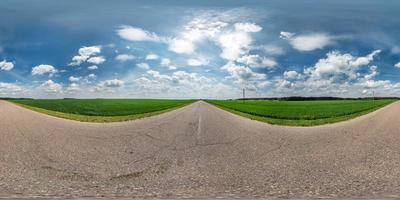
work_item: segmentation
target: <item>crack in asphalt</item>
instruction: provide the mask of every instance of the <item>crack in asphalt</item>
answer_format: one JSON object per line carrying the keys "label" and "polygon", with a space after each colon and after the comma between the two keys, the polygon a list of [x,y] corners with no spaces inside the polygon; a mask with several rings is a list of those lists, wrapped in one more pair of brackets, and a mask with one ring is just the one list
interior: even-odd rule
{"label": "crack in asphalt", "polygon": [[7,153],[5,157],[0,157],[0,196],[18,194],[25,196],[35,195],[50,196],[93,197],[97,195],[108,197],[122,195],[129,197],[144,197],[150,193],[156,198],[178,198],[184,196],[204,198],[211,197],[238,197],[247,198],[256,197],[315,198],[333,195],[337,197],[382,197],[382,194],[400,194],[400,167],[399,169],[400,135],[393,132],[398,130],[400,103],[392,104],[374,114],[341,123],[315,127],[299,128],[270,125],[250,120],[227,112],[201,101],[173,111],[156,116],[129,122],[104,124],[91,124],[75,122],[51,117],[21,108],[0,100],[1,115],[8,118],[0,118],[0,153]]}

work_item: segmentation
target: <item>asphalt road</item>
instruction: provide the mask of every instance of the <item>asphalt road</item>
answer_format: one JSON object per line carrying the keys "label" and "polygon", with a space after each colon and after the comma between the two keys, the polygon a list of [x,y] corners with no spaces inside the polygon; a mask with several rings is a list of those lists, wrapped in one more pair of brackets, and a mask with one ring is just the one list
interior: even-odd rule
{"label": "asphalt road", "polygon": [[314,127],[290,127],[270,125],[240,117],[203,102],[197,102],[171,112],[135,121],[105,124],[84,123],[61,119],[37,113],[4,101],[0,101],[0,197],[52,197],[56,196],[69,197],[126,197],[199,198],[248,198],[271,197],[291,198],[352,197],[387,197],[400,198],[400,101],[372,113],[346,122]]}

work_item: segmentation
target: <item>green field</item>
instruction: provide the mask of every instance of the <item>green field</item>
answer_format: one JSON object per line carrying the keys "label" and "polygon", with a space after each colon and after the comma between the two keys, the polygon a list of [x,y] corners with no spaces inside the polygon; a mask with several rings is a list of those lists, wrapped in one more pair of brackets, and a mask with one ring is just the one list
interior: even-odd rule
{"label": "green field", "polygon": [[321,124],[332,123],[349,119],[368,113],[396,101],[386,99],[384,100],[334,100],[312,101],[280,101],[258,100],[248,100],[244,102],[239,100],[226,100],[222,101],[214,100],[208,102],[228,111],[253,119],[273,124],[304,126],[320,125]]}
{"label": "green field", "polygon": [[135,119],[153,115],[168,111],[194,102],[193,100],[171,100],[149,99],[58,99],[56,100],[42,99],[40,100],[11,100],[15,103],[30,109],[54,116],[70,119],[81,121],[94,122],[108,122],[123,121]]}

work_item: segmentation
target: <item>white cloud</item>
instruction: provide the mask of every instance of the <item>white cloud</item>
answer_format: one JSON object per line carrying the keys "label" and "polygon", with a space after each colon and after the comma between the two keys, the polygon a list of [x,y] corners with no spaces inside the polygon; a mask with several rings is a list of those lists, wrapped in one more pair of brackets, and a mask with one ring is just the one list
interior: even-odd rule
{"label": "white cloud", "polygon": [[394,65],[396,68],[400,68],[400,62]]}
{"label": "white cloud", "polygon": [[364,57],[355,57],[350,54],[341,54],[337,51],[329,52],[326,58],[320,60],[316,63],[314,67],[306,69],[306,71],[312,78],[321,79],[326,79],[331,78],[339,81],[345,79],[355,79],[358,75],[356,71],[358,70],[360,66],[364,66],[369,64],[373,60],[374,56],[378,54],[381,50],[376,50]]}
{"label": "white cloud", "polygon": [[88,70],[94,70],[98,69],[98,66],[94,65],[90,66],[89,65]]}
{"label": "white cloud", "polygon": [[72,62],[67,65],[72,66],[77,66],[81,64],[87,60],[88,60],[90,56],[97,55],[95,54],[101,53],[101,46],[88,46],[90,47],[82,46],[78,51],[78,55],[77,55],[72,58]]}
{"label": "white cloud", "polygon": [[86,61],[89,57],[90,56],[86,56],[76,55],[78,56],[74,56],[72,59],[72,62],[67,65],[71,66],[77,66],[81,64]]}
{"label": "white cloud", "polygon": [[148,54],[145,59],[148,60],[155,60],[159,59],[159,56],[156,54]]}
{"label": "white cloud", "polygon": [[48,73],[50,76],[54,74],[55,73],[57,73],[57,70],[51,65],[42,64],[37,66],[36,66],[32,68],[32,75],[42,75]]}
{"label": "white cloud", "polygon": [[45,92],[54,93],[58,93],[62,92],[62,85],[54,82],[51,80],[49,80],[45,82],[41,85],[41,87]]}
{"label": "white cloud", "polygon": [[117,60],[121,62],[124,62],[135,59],[136,57],[133,55],[125,54],[122,54],[118,55],[114,58]]}
{"label": "white cloud", "polygon": [[117,34],[122,38],[131,41],[160,41],[160,37],[159,37],[154,33],[149,32],[140,28],[129,26],[122,26],[117,30]]}
{"label": "white cloud", "polygon": [[377,72],[378,67],[376,66],[371,66],[370,69],[370,74],[367,74],[363,77],[367,80],[368,80],[372,79],[378,75],[378,70]]}
{"label": "white cloud", "polygon": [[257,55],[245,55],[241,57],[236,60],[237,62],[242,63],[250,67],[255,68],[273,68],[277,66],[278,64],[274,59],[270,58],[262,57],[256,54]]}
{"label": "white cloud", "polygon": [[196,49],[196,43],[208,38],[209,39],[214,38],[220,33],[222,29],[226,28],[229,24],[223,21],[221,13],[218,17],[215,13],[204,12],[206,13],[199,14],[185,25],[183,30],[178,37],[173,38],[168,40],[169,50],[170,50],[176,53],[183,54],[192,54]]}
{"label": "white cloud", "polygon": [[252,39],[249,34],[240,32],[232,32],[234,33],[229,33],[221,35],[218,39],[218,42],[222,49],[221,57],[228,60],[236,60],[241,55],[247,53],[249,50],[251,42],[252,44]]}
{"label": "white cloud", "polygon": [[208,65],[209,63],[209,61],[205,59],[201,58],[192,58],[187,60],[187,65],[192,66],[197,66]]}
{"label": "white cloud", "polygon": [[305,68],[303,73],[292,71],[285,71],[282,77],[278,77],[274,78],[276,89],[274,89],[275,94],[283,96],[297,95],[306,96],[331,96],[356,97],[370,95],[372,89],[382,95],[396,95],[400,94],[400,84],[394,84],[387,80],[372,80],[379,74],[378,67],[374,65],[370,66],[368,71],[366,73],[365,67],[371,64],[375,56],[381,51],[377,50],[365,56],[357,57],[347,53],[343,54],[337,51],[329,52],[326,57],[321,59],[312,67]]}
{"label": "white cloud", "polygon": [[138,67],[144,69],[150,69],[150,66],[146,63],[139,63],[135,65]]}
{"label": "white cloud", "polygon": [[263,28],[258,25],[254,23],[235,23],[234,26],[236,31],[251,32],[258,32],[262,30],[262,29]]}
{"label": "white cloud", "polygon": [[362,86],[367,89],[384,88],[391,88],[392,86],[391,82],[388,80],[366,80],[365,82],[361,83]]}
{"label": "white cloud", "polygon": [[159,81],[164,81],[171,80],[171,77],[166,75],[161,75],[160,72],[153,70],[149,70],[148,69],[147,74],[151,75],[151,76]]}
{"label": "white cloud", "polygon": [[175,66],[171,65],[167,67],[169,68],[167,69],[172,70],[176,70],[178,68]]}
{"label": "white cloud", "polygon": [[166,58],[162,58],[160,62],[161,65],[165,67],[168,67],[169,70],[175,70],[176,68],[177,67],[173,65],[170,59]]}
{"label": "white cloud", "polygon": [[89,74],[87,77],[91,79],[96,79],[97,76],[94,74]]}
{"label": "white cloud", "polygon": [[287,32],[284,31],[280,32],[280,38],[283,39],[287,40],[292,39],[292,38],[295,34],[296,33]]}
{"label": "white cloud", "polygon": [[196,73],[192,73],[180,70],[181,71],[176,71],[171,74],[161,74],[160,72],[153,70],[149,70],[146,74],[141,77],[134,79],[133,89],[129,89],[136,92],[134,93],[140,96],[153,97],[176,98],[204,98],[209,97],[215,98],[216,96],[221,97],[226,97],[227,95],[231,95],[231,92],[236,92],[234,88],[218,82],[216,79],[207,77]]}
{"label": "white cloud", "polygon": [[13,69],[14,67],[14,66],[13,62],[8,62],[5,60],[1,61],[0,62],[0,70],[9,71]]}
{"label": "white cloud", "polygon": [[101,46],[90,46],[88,47],[85,46],[81,47],[78,51],[79,55],[88,56],[97,55],[95,54],[101,53]]}
{"label": "white cloud", "polygon": [[0,94],[5,95],[14,95],[14,94],[22,92],[24,89],[22,87],[15,84],[9,83],[0,82]]}
{"label": "white cloud", "polygon": [[367,65],[372,61],[373,61],[374,56],[375,56],[381,52],[381,50],[376,50],[364,57],[359,57],[350,64],[357,66]]}
{"label": "white cloud", "polygon": [[195,49],[195,44],[194,46],[193,41],[188,40],[184,39],[179,39],[173,38],[175,39],[170,40],[169,45],[169,50],[170,50],[176,53],[181,54],[189,54],[193,53]]}
{"label": "white cloud", "polygon": [[80,79],[80,77],[78,77],[70,76],[69,79],[70,82],[78,82]]}
{"label": "white cloud", "polygon": [[92,57],[87,60],[88,63],[90,63],[98,65],[103,63],[107,60],[102,56],[95,56],[97,57]]}
{"label": "white cloud", "polygon": [[264,74],[254,72],[248,67],[237,65],[233,62],[229,62],[220,69],[227,71],[231,75],[226,78],[231,79],[232,79],[234,83],[246,88],[247,90],[251,90],[252,91],[257,90],[257,86],[262,82],[266,81],[267,76]]}
{"label": "white cloud", "polygon": [[76,92],[81,91],[81,90],[80,86],[76,83],[71,83],[66,89],[67,92],[72,93]]}
{"label": "white cloud", "polygon": [[100,85],[104,87],[114,88],[119,87],[125,86],[124,85],[124,81],[116,79],[111,79],[113,80],[106,80],[102,82],[101,83]]}
{"label": "white cloud", "polygon": [[281,79],[282,80],[278,80],[276,84],[276,87],[280,89],[294,89],[296,86],[296,84],[287,80]]}
{"label": "white cloud", "polygon": [[324,33],[316,33],[301,35],[295,35],[295,33],[285,32],[281,32],[279,36],[283,39],[288,40],[292,47],[300,51],[312,51],[318,49],[323,49],[324,47],[335,43],[335,37],[329,35]]}
{"label": "white cloud", "polygon": [[[206,40],[214,42],[221,46],[223,49],[222,57],[231,60],[233,60],[239,56],[236,55],[243,53],[251,41],[250,33],[258,32],[262,30],[260,26],[254,23],[245,22],[239,23],[234,23],[242,18],[240,16],[244,17],[243,14],[243,10],[237,9],[226,11],[227,12],[210,11],[199,13],[184,26],[184,30],[180,33],[178,37],[168,40],[169,48],[171,51],[182,54],[193,54],[199,42]],[[230,50],[231,46],[235,49]]]}
{"label": "white cloud", "polygon": [[284,73],[284,77],[285,79],[289,79],[291,80],[300,78],[301,76],[298,72],[294,71],[285,71]]}
{"label": "white cloud", "polygon": [[182,34],[183,38],[187,38],[188,40],[195,41],[199,41],[206,38],[213,38],[217,36],[221,31],[229,26],[229,19],[226,18],[230,18],[229,14],[225,13],[221,13],[205,12],[206,13],[199,14],[194,18],[186,25],[185,26],[185,30]]}

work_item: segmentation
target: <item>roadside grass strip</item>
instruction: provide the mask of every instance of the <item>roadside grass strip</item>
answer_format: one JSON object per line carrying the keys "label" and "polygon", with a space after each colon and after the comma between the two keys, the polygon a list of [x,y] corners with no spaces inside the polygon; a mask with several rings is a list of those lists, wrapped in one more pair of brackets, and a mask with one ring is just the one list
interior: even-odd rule
{"label": "roadside grass strip", "polygon": [[294,126],[312,126],[333,123],[348,120],[374,111],[396,101],[396,100],[386,100],[343,100],[307,101],[278,101],[256,100],[247,101],[235,100],[228,100],[222,101],[214,100],[208,102],[220,108],[233,113],[252,119],[272,124]]}

